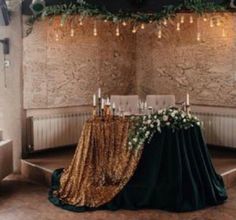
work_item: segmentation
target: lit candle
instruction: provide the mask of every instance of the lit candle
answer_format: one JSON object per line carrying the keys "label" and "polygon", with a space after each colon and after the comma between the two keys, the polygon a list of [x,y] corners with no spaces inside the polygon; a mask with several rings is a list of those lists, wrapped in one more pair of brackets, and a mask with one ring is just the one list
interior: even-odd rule
{"label": "lit candle", "polygon": [[94,93],[93,98],[93,106],[96,107],[96,95]]}
{"label": "lit candle", "polygon": [[104,107],[104,99],[100,100],[102,101],[101,104],[101,108],[103,111]]}
{"label": "lit candle", "polygon": [[101,88],[99,88],[98,91],[98,98],[101,98]]}
{"label": "lit candle", "polygon": [[116,106],[114,102],[112,106],[113,110],[117,107]]}
{"label": "lit candle", "polygon": [[108,96],[107,98],[106,105],[110,105],[110,101]]}
{"label": "lit candle", "polygon": [[186,105],[189,106],[190,105],[189,94],[190,93],[187,93],[186,98]]}

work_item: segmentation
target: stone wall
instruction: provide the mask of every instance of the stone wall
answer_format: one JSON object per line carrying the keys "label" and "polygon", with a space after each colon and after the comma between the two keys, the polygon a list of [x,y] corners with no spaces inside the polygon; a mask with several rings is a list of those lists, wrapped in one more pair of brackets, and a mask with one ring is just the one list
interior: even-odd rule
{"label": "stone wall", "polygon": [[[187,92],[191,93],[190,94],[192,104],[231,107],[236,107],[236,15],[226,14],[223,19],[220,18],[223,23],[212,28],[209,25],[209,18],[205,23],[201,17],[197,23],[197,17],[194,17],[193,25],[189,23],[189,15],[185,15],[185,22],[181,27],[181,31],[176,31],[176,22],[181,20],[179,15],[174,22],[169,23],[167,28],[162,28],[163,36],[160,41],[157,36],[157,31],[150,28],[144,32],[138,32],[137,39],[137,74],[138,92],[143,97],[148,94],[175,94],[178,102],[183,101]],[[197,42],[197,34],[198,30],[201,34],[201,41]],[[227,37],[222,37],[223,27]]]}
{"label": "stone wall", "polygon": [[[88,105],[92,103],[92,94],[96,92],[100,86],[104,95],[114,94],[125,94],[136,93],[135,58],[135,36],[126,29],[122,30],[120,38],[115,36],[115,26],[102,22],[97,22],[98,37],[93,36],[93,21],[87,19],[82,26],[75,27],[75,37],[70,37],[70,25],[65,25],[60,33],[56,31],[59,24],[59,17],[50,24],[48,21],[42,21],[35,24],[33,31],[30,35],[24,38],[24,106],[26,109],[39,108],[49,108]],[[59,33],[59,41],[55,40],[55,33]]]}
{"label": "stone wall", "polygon": [[[148,94],[176,94],[177,103],[183,101],[186,93],[190,93],[192,104],[213,106],[236,107],[236,101],[236,16],[232,14],[227,14],[223,17],[216,15],[222,23],[218,27],[214,21],[214,28],[209,28],[210,18],[206,22],[195,16],[193,24],[189,23],[189,14],[182,14],[168,23],[167,27],[162,27],[162,39],[158,39],[156,25],[146,25],[145,30],[139,30],[136,35],[131,33],[131,27],[121,27],[121,37],[115,37],[115,25],[102,22],[97,22],[98,34],[97,38],[93,36],[93,20],[87,20],[83,26],[76,29],[76,37],[70,38],[70,29],[58,33],[66,36],[55,41],[55,29],[59,24],[58,18],[50,26],[48,21],[35,23],[33,32],[24,39],[24,107],[28,109],[65,107],[86,105],[91,103],[91,96],[100,85],[106,95],[113,94],[128,94],[137,93],[143,97]],[[182,15],[185,17],[185,23],[181,25],[181,31],[176,31],[176,24]],[[201,41],[197,42],[197,32],[201,32]],[[223,27],[227,37],[222,37]]]}

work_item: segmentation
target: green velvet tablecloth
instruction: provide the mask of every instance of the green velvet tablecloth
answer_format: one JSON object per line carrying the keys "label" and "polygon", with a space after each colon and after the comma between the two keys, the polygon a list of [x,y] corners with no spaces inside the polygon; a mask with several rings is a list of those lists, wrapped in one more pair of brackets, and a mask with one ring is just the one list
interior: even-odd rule
{"label": "green velvet tablecloth", "polygon": [[51,189],[49,193],[49,200],[54,204],[65,209],[79,212],[84,211],[103,209],[111,210],[124,209],[128,209],[132,210],[149,208],[150,209],[160,209],[172,211],[190,211],[204,208],[209,206],[221,204],[227,199],[227,195],[222,178],[215,171],[206,145],[202,136],[200,127],[196,126],[186,130],[179,130],[174,132],[168,128],[163,128],[161,133],[156,133],[149,144],[145,144],[143,153],[137,169],[134,175],[120,193],[108,203],[98,208],[80,207],[72,206],[64,203],[58,199],[56,195],[53,195],[52,191],[58,189],[60,176],[62,169],[58,169],[53,173]]}

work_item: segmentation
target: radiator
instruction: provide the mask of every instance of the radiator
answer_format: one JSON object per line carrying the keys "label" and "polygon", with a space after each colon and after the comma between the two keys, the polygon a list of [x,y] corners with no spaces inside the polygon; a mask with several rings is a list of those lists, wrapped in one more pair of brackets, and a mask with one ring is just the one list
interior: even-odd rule
{"label": "radiator", "polygon": [[236,148],[236,115],[230,114],[219,113],[201,112],[194,112],[194,110],[192,114],[196,115],[202,122],[203,120],[203,132],[207,143],[213,145],[235,148]]}
{"label": "radiator", "polygon": [[35,151],[47,149],[57,147],[71,145],[78,143],[79,138],[84,124],[89,117],[91,117],[91,112],[84,112],[82,113],[68,113],[57,115],[50,115],[38,116],[30,117],[30,124],[29,133],[30,137],[28,141],[28,151]]}

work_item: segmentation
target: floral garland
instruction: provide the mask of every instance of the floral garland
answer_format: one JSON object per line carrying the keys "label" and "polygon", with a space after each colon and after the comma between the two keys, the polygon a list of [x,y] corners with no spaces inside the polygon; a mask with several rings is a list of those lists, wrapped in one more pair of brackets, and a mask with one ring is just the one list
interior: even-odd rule
{"label": "floral garland", "polygon": [[174,130],[184,129],[188,129],[194,126],[201,126],[202,123],[200,121],[197,117],[187,113],[174,107],[169,108],[161,110],[153,114],[141,116],[132,116],[131,120],[132,122],[132,127],[129,135],[128,142],[130,148],[139,149],[143,146],[145,142],[150,142],[153,136],[156,132],[161,132],[162,127],[168,127],[172,129],[174,133],[176,131]]}

